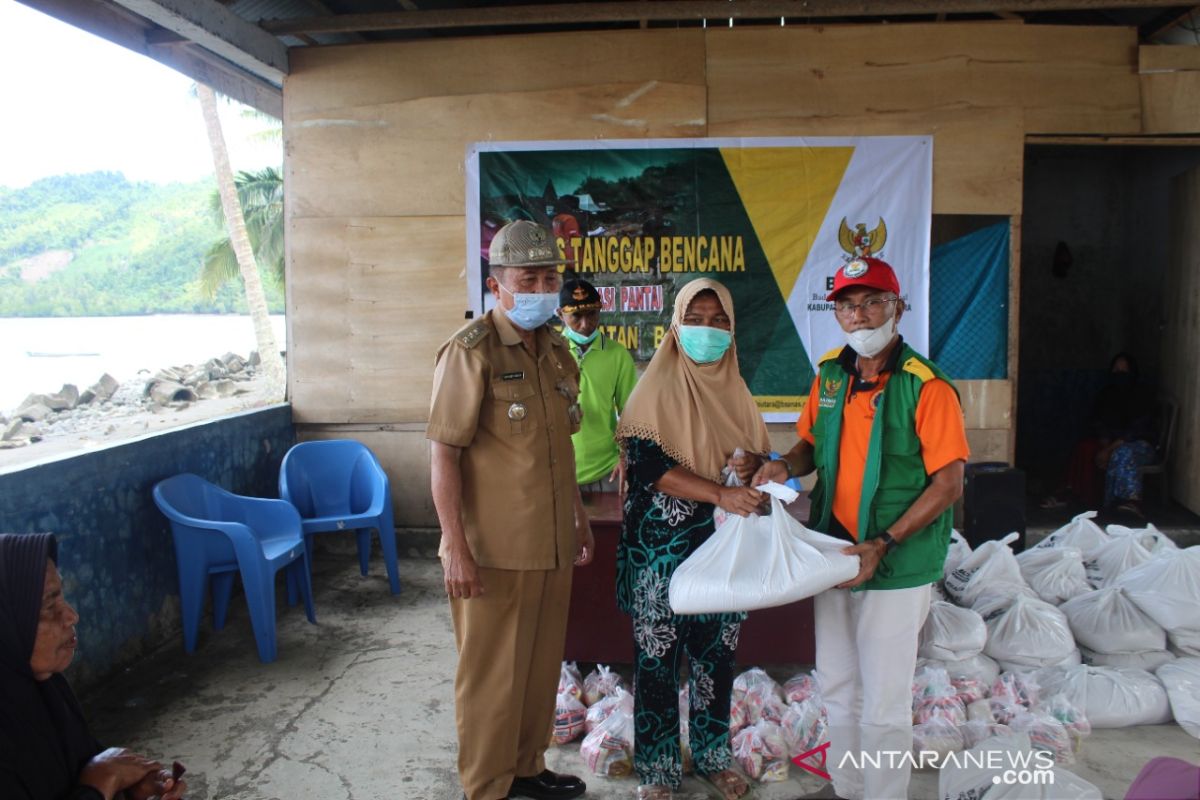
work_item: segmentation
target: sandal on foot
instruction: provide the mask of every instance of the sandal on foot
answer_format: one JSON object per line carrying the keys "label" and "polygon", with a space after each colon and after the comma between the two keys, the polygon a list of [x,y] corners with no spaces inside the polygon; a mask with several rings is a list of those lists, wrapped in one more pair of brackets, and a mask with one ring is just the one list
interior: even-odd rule
{"label": "sandal on foot", "polygon": [[[752,800],[755,796],[751,780],[739,771],[730,768],[716,773],[705,775],[697,775],[706,786],[711,788],[714,797],[718,800]],[[739,787],[745,787],[741,793],[736,792]]]}
{"label": "sandal on foot", "polygon": [[673,791],[669,786],[661,785],[638,785],[635,796],[636,800],[673,800]]}

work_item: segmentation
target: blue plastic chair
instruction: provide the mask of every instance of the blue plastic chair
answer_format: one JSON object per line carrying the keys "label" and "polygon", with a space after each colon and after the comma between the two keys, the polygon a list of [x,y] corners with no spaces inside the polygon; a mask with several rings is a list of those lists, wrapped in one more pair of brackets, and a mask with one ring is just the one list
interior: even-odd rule
{"label": "blue plastic chair", "polygon": [[185,652],[195,652],[207,581],[211,584],[214,631],[224,628],[235,576],[240,571],[260,660],[268,664],[277,658],[275,582],[277,572],[286,567],[289,589],[298,589],[303,598],[309,622],[315,623],[309,563],[298,513],[291,505],[280,500],[253,498],[232,494],[194,474],[183,473],[161,481],[152,489],[156,504],[172,525],[179,578]]}
{"label": "blue plastic chair", "polygon": [[361,575],[368,575],[372,528],[377,529],[392,595],[401,591],[397,562],[397,549],[390,487],[387,475],[370,449],[355,440],[322,440],[299,443],[288,451],[282,462],[279,483],[280,497],[296,507],[301,517],[306,544],[311,562],[313,536],[317,533],[356,530]]}

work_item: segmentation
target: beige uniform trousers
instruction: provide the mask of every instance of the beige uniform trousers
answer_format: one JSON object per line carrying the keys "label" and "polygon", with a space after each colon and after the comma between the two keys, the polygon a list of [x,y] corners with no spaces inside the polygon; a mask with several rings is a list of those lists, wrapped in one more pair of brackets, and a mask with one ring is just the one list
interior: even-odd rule
{"label": "beige uniform trousers", "polygon": [[506,570],[479,568],[485,594],[471,599],[449,599],[459,657],[455,686],[459,779],[468,800],[500,800],[506,797],[514,777],[535,776],[545,769],[544,754],[550,743],[565,640],[573,565],[550,570]]}

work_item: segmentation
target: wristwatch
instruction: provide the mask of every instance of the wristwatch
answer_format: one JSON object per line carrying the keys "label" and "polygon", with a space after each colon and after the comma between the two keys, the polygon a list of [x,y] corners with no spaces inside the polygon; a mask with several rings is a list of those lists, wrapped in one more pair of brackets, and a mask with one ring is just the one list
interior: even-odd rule
{"label": "wristwatch", "polygon": [[899,543],[894,539],[890,533],[886,531],[875,538],[885,543],[885,555],[889,554]]}
{"label": "wristwatch", "polygon": [[775,460],[782,462],[784,465],[786,474],[789,479],[793,477],[791,471],[791,466],[785,457],[781,457]]}

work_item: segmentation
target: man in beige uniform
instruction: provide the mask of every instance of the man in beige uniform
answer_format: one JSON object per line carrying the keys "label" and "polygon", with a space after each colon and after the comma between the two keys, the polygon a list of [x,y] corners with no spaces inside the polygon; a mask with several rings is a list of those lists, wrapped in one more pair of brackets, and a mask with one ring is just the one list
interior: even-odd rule
{"label": "man in beige uniform", "polygon": [[571,435],[579,429],[578,369],[562,337],[544,324],[554,315],[561,278],[555,267],[562,262],[547,230],[529,221],[514,221],[500,230],[490,244],[488,285],[498,306],[455,334],[438,352],[427,437],[431,440],[433,497],[442,531],[440,550],[459,656],[455,686],[460,778],[467,800],[499,800],[507,797],[574,798],[586,791],[582,780],[546,770],[544,757],[553,725],[556,690],[564,646],[573,564],[588,564],[595,546],[576,482]]}

